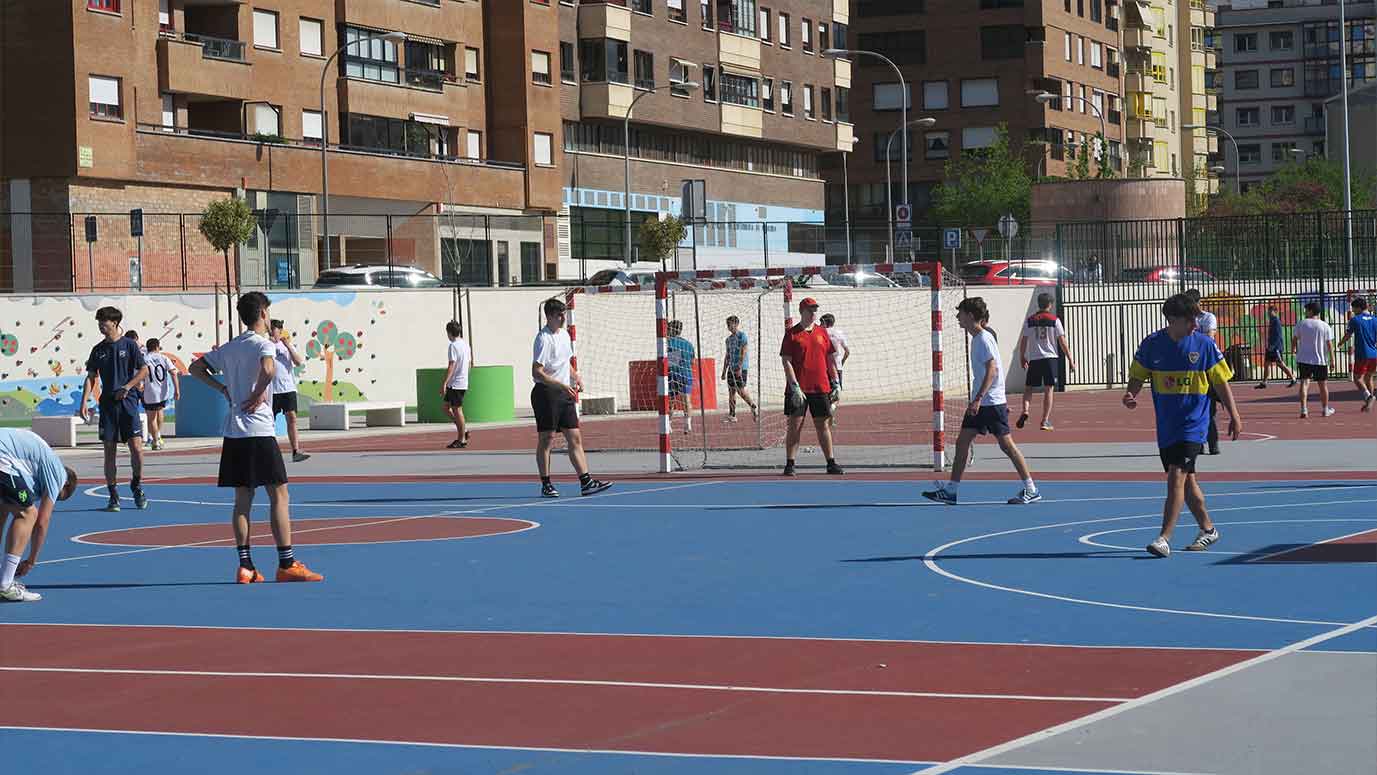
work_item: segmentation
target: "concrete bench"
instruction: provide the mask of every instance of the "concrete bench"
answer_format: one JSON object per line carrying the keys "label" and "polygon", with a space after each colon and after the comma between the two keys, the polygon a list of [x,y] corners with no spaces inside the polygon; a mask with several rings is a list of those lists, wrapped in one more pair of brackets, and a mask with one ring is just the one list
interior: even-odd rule
{"label": "concrete bench", "polygon": [[581,413],[587,415],[615,415],[617,411],[616,396],[610,394],[604,395],[582,394],[579,401]]}
{"label": "concrete bench", "polygon": [[310,414],[310,430],[349,430],[351,426],[350,412],[364,411],[368,427],[385,426],[402,427],[405,422],[405,403],[400,401],[393,402],[379,401],[361,401],[357,402],[334,402],[330,403],[318,402],[312,404]]}
{"label": "concrete bench", "polygon": [[[31,420],[31,428],[33,432],[54,448],[62,447],[71,448],[77,447],[77,427],[87,424],[77,415],[58,415],[56,416],[34,416]],[[147,417],[146,413],[141,413],[142,427],[142,438],[145,443],[150,441]],[[93,414],[93,425],[99,424]]]}

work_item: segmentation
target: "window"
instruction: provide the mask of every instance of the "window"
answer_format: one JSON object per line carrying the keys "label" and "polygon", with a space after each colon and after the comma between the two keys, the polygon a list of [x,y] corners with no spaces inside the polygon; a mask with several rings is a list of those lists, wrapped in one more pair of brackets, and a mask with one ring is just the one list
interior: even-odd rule
{"label": "window", "polygon": [[801,33],[801,44],[802,50],[806,53],[812,53],[814,49],[813,46],[812,23],[810,19],[806,18],[802,18],[800,27]]}
{"label": "window", "polygon": [[481,81],[481,74],[479,58],[479,49],[468,47],[465,48],[465,79],[469,81]]}
{"label": "window", "polygon": [[586,39],[580,41],[581,76],[584,82],[599,82],[630,83],[630,55],[627,42],[609,39]]}
{"label": "window", "polygon": [[761,101],[763,109],[767,111],[773,112],[775,108],[774,95],[774,81],[770,78],[763,78],[761,84]]}
{"label": "window", "polygon": [[278,32],[278,16],[277,12],[254,9],[253,14],[254,47],[273,49],[279,49]]}
{"label": "window", "polygon": [[406,40],[404,46],[407,85],[434,90],[441,90],[451,71],[452,54],[446,45],[437,43],[429,43],[419,40]]}
{"label": "window", "polygon": [[1010,59],[1022,59],[1025,54],[1026,31],[1023,25],[1000,25],[980,27],[981,43],[981,58],[987,60]]}
{"label": "window", "polygon": [[434,142],[437,131],[446,134],[450,131],[448,127],[410,120],[355,114],[346,114],[344,145],[394,153],[402,155],[426,158],[433,156],[435,149]]}
{"label": "window", "polygon": [[830,88],[820,88],[819,92],[822,120],[828,122],[833,121],[832,104],[832,94]]}
{"label": "window", "polygon": [[1273,31],[1269,33],[1269,45],[1271,50],[1278,51],[1290,50],[1294,48],[1294,32],[1289,31]]}
{"label": "window", "polygon": [[482,132],[473,130],[466,131],[466,154],[467,158],[476,160],[481,158],[482,136]]}
{"label": "window", "polygon": [[552,149],[552,142],[553,136],[549,133],[535,132],[533,135],[534,163],[538,166],[553,166]]}
{"label": "window", "polygon": [[997,79],[967,79],[961,81],[961,107],[994,106],[999,105],[998,83]]}
{"label": "window", "polygon": [[279,108],[265,104],[259,103],[252,106],[253,133],[258,135],[275,136],[280,136]]}
{"label": "window", "polygon": [[173,30],[172,17],[170,9],[169,0],[159,0],[159,32],[167,32]]}
{"label": "window", "polygon": [[825,51],[831,48],[830,37],[830,27],[828,23],[821,21],[818,25],[818,47],[819,51]]}
{"label": "window", "polygon": [[651,52],[635,50],[633,55],[635,86],[642,89],[653,90],[655,86],[654,57]]}
{"label": "window", "polygon": [[912,107],[911,99],[905,99],[907,86],[905,84],[905,91],[901,91],[899,83],[875,83],[872,87],[872,110],[877,111],[896,111],[906,107]]}
{"label": "window", "polygon": [[632,9],[637,12],[647,14],[652,14],[653,12],[652,0],[632,0]]}
{"label": "window", "polygon": [[705,102],[715,102],[717,99],[716,72],[714,68],[710,66],[704,66],[702,70],[702,79],[701,84],[703,92],[703,98]]}
{"label": "window", "polygon": [[1103,69],[1102,46],[1099,42],[1092,42],[1090,50],[1091,57],[1090,62],[1092,67],[1098,69]]}
{"label": "window", "polygon": [[1068,32],[1064,32],[1064,59],[1067,63],[1072,61],[1072,35]]}
{"label": "window", "polygon": [[1092,22],[1098,23],[1102,22],[1103,18],[1102,7],[1101,0],[1091,0],[1090,11],[1090,18]]}
{"label": "window", "polygon": [[322,21],[303,17],[299,19],[299,47],[302,54],[318,56],[322,55],[322,33],[323,25]]}
{"label": "window", "polygon": [[721,75],[720,92],[720,101],[725,104],[732,104],[750,107],[760,107],[759,84],[755,78],[733,74],[724,71]]}
{"label": "window", "polygon": [[1259,78],[1257,70],[1239,70],[1235,72],[1235,88],[1241,90],[1257,89],[1259,85]]}
{"label": "window", "polygon": [[714,26],[712,6],[712,0],[700,0],[699,4],[700,8],[700,16],[702,28],[706,30],[711,30]]}
{"label": "window", "polygon": [[771,41],[772,37],[772,15],[770,9],[761,7],[759,11],[759,29],[760,39],[767,43]]}
{"label": "window", "polygon": [[377,38],[359,43],[355,42],[377,35],[374,31],[352,27],[345,27],[345,47],[343,55],[346,76],[390,83],[400,83],[398,51],[394,42]]}
{"label": "window", "polygon": [[946,131],[926,133],[924,138],[925,144],[925,159],[945,159],[950,157],[950,132]]}
{"label": "window", "polygon": [[302,132],[302,138],[308,142],[315,141],[317,144],[323,140],[323,128],[322,115],[319,111],[307,110],[303,110],[301,118]]}
{"label": "window", "polygon": [[1258,164],[1261,160],[1261,144],[1241,144],[1237,147],[1241,164],[1247,165]]}
{"label": "window", "polygon": [[1293,68],[1274,68],[1270,70],[1270,85],[1274,88],[1278,88],[1291,87],[1295,85],[1295,72]]}
{"label": "window", "polygon": [[667,15],[670,21],[674,22],[683,23],[687,23],[687,15],[685,7],[685,0],[666,0]]}
{"label": "window", "polygon": [[1281,106],[1272,106],[1271,111],[1271,123],[1274,125],[1291,125],[1295,123],[1295,109],[1294,105],[1283,105]]}
{"label": "window", "polygon": [[120,13],[121,9],[121,0],[87,0],[87,8],[90,9],[104,11],[114,13]]}
{"label": "window", "polygon": [[790,31],[791,29],[791,18],[789,14],[781,12],[778,15],[778,41],[780,46],[786,48],[791,45]]}
{"label": "window", "polygon": [[1256,52],[1258,49],[1258,38],[1257,33],[1235,33],[1234,38],[1235,47],[1234,49],[1236,53]]}
{"label": "window", "polygon": [[962,129],[962,149],[978,149],[993,146],[997,136],[996,127],[968,127]]}
{"label": "window", "polygon": [[923,93],[923,108],[931,110],[945,109],[949,108],[948,82],[944,81],[926,81],[922,83]]}
{"label": "window", "polygon": [[804,108],[804,114],[806,119],[812,120],[816,118],[814,102],[814,86],[805,84],[803,88]]}
{"label": "window", "polygon": [[1084,65],[1085,61],[1085,40],[1083,36],[1077,36],[1076,55],[1076,63],[1079,65]]}
{"label": "window", "polygon": [[671,96],[682,97],[688,97],[690,93],[689,89],[681,84],[688,82],[688,69],[682,61],[671,58],[669,70],[669,74],[670,90]]}
{"label": "window", "polygon": [[550,69],[550,53],[542,51],[531,51],[531,59],[532,79],[535,84],[551,84],[552,80]]}
{"label": "window", "polygon": [[782,81],[780,88],[780,102],[781,112],[785,115],[791,116],[794,115],[793,93],[793,84],[789,81]]}
{"label": "window", "polygon": [[161,114],[162,126],[166,129],[171,130],[175,128],[176,124],[175,96],[172,94],[161,94]]}
{"label": "window", "polygon": [[561,80],[566,83],[577,83],[577,72],[575,62],[573,43],[562,41],[560,45]]}
{"label": "window", "polygon": [[[901,30],[897,31],[859,34],[858,49],[881,53],[899,65],[910,64],[926,64],[925,32],[921,30]],[[862,67],[880,67],[889,68],[884,63],[872,57],[866,57],[858,62]]]}
{"label": "window", "polygon": [[1272,160],[1276,162],[1285,162],[1293,159],[1300,160],[1303,154],[1299,153],[1294,153],[1297,145],[1295,141],[1283,141],[1271,143]]}
{"label": "window", "polygon": [[891,156],[897,155],[902,159],[904,155],[904,144],[907,140],[909,161],[913,158],[915,147],[911,130],[901,134],[895,128],[887,131],[873,133],[874,158],[875,162],[885,162],[887,153]]}
{"label": "window", "polygon": [[121,80],[117,78],[91,75],[88,79],[89,98],[89,114],[96,117],[116,119],[122,118],[121,97]]}
{"label": "window", "polygon": [[850,123],[849,106],[849,88],[838,86],[836,89],[836,103],[835,108],[837,121],[846,123]]}

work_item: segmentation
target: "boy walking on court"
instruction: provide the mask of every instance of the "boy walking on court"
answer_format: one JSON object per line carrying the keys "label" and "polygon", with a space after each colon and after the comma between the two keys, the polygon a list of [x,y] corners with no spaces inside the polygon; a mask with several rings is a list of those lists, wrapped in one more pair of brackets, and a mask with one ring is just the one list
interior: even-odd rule
{"label": "boy walking on court", "polygon": [[1122,403],[1131,410],[1137,406],[1137,396],[1145,382],[1151,381],[1160,459],[1168,480],[1161,532],[1146,548],[1149,553],[1162,559],[1170,555],[1170,539],[1184,502],[1196,519],[1200,531],[1186,551],[1202,551],[1218,540],[1219,534],[1207,512],[1204,495],[1196,478],[1195,464],[1205,442],[1210,388],[1214,388],[1230,415],[1229,436],[1236,441],[1243,426],[1228,380],[1233,376],[1215,341],[1194,329],[1199,307],[1185,293],[1170,297],[1161,308],[1168,325],[1144,339],[1134,357]]}
{"label": "boy walking on court", "polygon": [[722,376],[729,388],[729,411],[726,422],[737,422],[736,405],[738,396],[749,406],[754,420],[758,421],[758,407],[753,401],[748,390],[749,358],[749,344],[747,334],[739,328],[739,319],[735,314],[726,318],[726,325],[729,333],[725,341],[725,355]]}
{"label": "boy walking on court", "polygon": [[693,362],[696,355],[694,345],[682,336],[683,323],[675,320],[667,323],[668,368],[668,388],[670,404],[669,409],[671,421],[676,406],[682,406],[684,412],[685,424],[684,430],[686,434],[692,432],[691,402],[690,396],[693,386]]}
{"label": "boy walking on court", "polygon": [[1010,460],[1022,480],[1023,486],[1007,503],[1012,504],[1028,504],[1042,499],[1025,460],[1013,439],[1009,428],[1004,372],[994,334],[986,327],[989,315],[987,305],[981,297],[968,297],[957,306],[957,323],[972,337],[969,349],[973,387],[970,402],[963,417],[949,483],[936,483],[936,489],[921,494],[928,499],[949,505],[957,505],[959,487],[970,457],[971,448],[977,436],[988,433],[994,435],[1001,449]]}
{"label": "boy walking on court", "polygon": [[[0,602],[37,602],[42,596],[28,590],[15,579],[26,575],[34,566],[43,546],[55,503],[70,498],[77,488],[77,477],[72,469],[63,465],[58,457],[43,440],[31,431],[18,429],[0,429],[0,529],[8,518],[10,522],[5,538],[3,564],[0,568]],[[27,545],[28,559],[20,558]]]}
{"label": "boy walking on court", "polygon": [[[1197,307],[1198,311],[1195,318],[1195,327],[1197,331],[1217,342],[1216,338],[1218,327],[1217,319],[1214,314],[1199,307],[1202,297],[1198,289],[1188,289],[1185,294]],[[1216,455],[1220,454],[1218,431],[1216,420],[1219,401],[1218,395],[1211,385],[1207,394],[1208,400],[1207,454]]]}
{"label": "boy walking on court", "polygon": [[829,422],[835,429],[840,395],[843,388],[843,368],[850,355],[849,342],[845,333],[835,325],[835,318],[830,312],[819,317],[819,321],[826,330],[833,347],[832,359],[836,374],[836,381]]}
{"label": "boy walking on court", "polygon": [[290,332],[286,331],[282,320],[274,319],[270,323],[270,337],[273,343],[275,363],[272,387],[272,411],[274,418],[279,414],[284,414],[291,449],[293,462],[303,462],[311,457],[301,449],[297,424],[298,408],[298,395],[294,369],[304,364],[306,359],[293,348]]}
{"label": "boy walking on court", "polygon": [[130,488],[137,508],[145,509],[148,503],[141,484],[143,456],[142,435],[142,397],[138,387],[148,376],[143,354],[135,341],[121,335],[122,311],[107,305],[97,310],[96,319],[103,339],[93,347],[86,364],[87,374],[77,412],[83,420],[89,421],[87,402],[99,384],[99,409],[100,437],[104,447],[104,473],[109,496],[106,511],[116,512],[121,509],[116,483],[116,452],[119,444],[127,444],[130,453],[131,473]]}
{"label": "boy walking on court", "polygon": [[567,305],[553,297],[545,302],[543,308],[547,324],[536,334],[533,347],[533,362],[531,372],[534,383],[531,396],[538,436],[536,454],[538,471],[542,485],[541,497],[558,498],[560,494],[550,479],[550,452],[554,433],[561,432],[564,436],[570,461],[579,477],[581,494],[586,496],[601,492],[612,486],[612,482],[595,479],[590,475],[582,442],[575,400],[584,385],[572,363],[573,353],[572,343],[565,327]]}
{"label": "boy walking on court", "polygon": [[147,342],[147,353],[145,357],[145,363],[148,369],[148,376],[144,386],[142,399],[149,426],[152,450],[162,450],[165,446],[162,435],[166,403],[170,400],[180,400],[180,381],[176,366],[161,352],[160,341],[156,338],[150,338]]}
{"label": "boy walking on court", "polygon": [[1267,379],[1273,365],[1277,365],[1289,381],[1287,388],[1293,388],[1296,384],[1294,373],[1287,367],[1282,358],[1282,350],[1284,346],[1283,328],[1275,306],[1269,305],[1267,309],[1267,339],[1265,356],[1261,380],[1255,389],[1265,389],[1267,385]]}
{"label": "boy walking on court", "polygon": [[463,449],[468,446],[469,436],[463,411],[463,401],[468,388],[471,359],[471,351],[467,343],[462,337],[462,328],[457,321],[452,320],[446,324],[446,332],[449,340],[448,351],[448,367],[441,391],[445,406],[445,411],[456,426],[457,439],[447,446],[451,449]]}
{"label": "boy walking on court", "polygon": [[1345,334],[1339,342],[1340,347],[1350,340],[1354,339],[1352,376],[1354,383],[1361,393],[1363,401],[1361,411],[1366,412],[1370,411],[1374,402],[1374,371],[1377,371],[1377,320],[1369,309],[1367,300],[1362,297],[1356,297],[1350,303],[1353,315],[1348,322]]}
{"label": "boy walking on court", "polygon": [[1050,419],[1054,393],[1059,377],[1059,357],[1064,352],[1067,358],[1069,371],[1075,373],[1075,362],[1070,353],[1063,325],[1052,309],[1053,296],[1048,293],[1040,293],[1037,298],[1039,311],[1026,319],[1023,331],[1018,343],[1021,364],[1026,374],[1025,387],[1022,398],[1022,410],[1016,424],[1019,429],[1023,428],[1029,416],[1031,390],[1041,388],[1043,395],[1043,405],[1041,431],[1053,431],[1053,426]]}
{"label": "boy walking on court", "polygon": [[[231,522],[239,559],[236,581],[241,584],[264,582],[251,559],[250,514],[256,488],[266,488],[270,503],[270,523],[278,554],[277,582],[323,582],[323,576],[310,570],[294,556],[289,508],[288,479],[276,437],[270,390],[277,365],[277,349],[269,337],[269,298],[257,290],[240,296],[236,309],[246,332],[195,360],[190,367],[191,375],[224,395],[230,406],[226,417],[218,480],[219,487],[235,488]],[[223,377],[223,383],[211,376],[212,369]]]}
{"label": "boy walking on court", "polygon": [[800,301],[800,322],[785,333],[780,352],[786,379],[785,413],[788,423],[786,438],[786,461],[783,476],[795,476],[795,456],[800,443],[805,418],[811,413],[821,450],[826,460],[826,473],[833,475],[844,475],[844,471],[835,460],[831,430],[828,422],[836,395],[837,377],[831,339],[824,327],[815,324],[819,303],[811,297]]}
{"label": "boy walking on court", "polygon": [[1334,415],[1334,409],[1330,406],[1327,382],[1328,364],[1333,360],[1334,338],[1332,327],[1320,317],[1322,308],[1317,301],[1305,304],[1306,317],[1293,328],[1293,347],[1295,351],[1299,375],[1300,418],[1308,418],[1308,385],[1311,380],[1316,381],[1321,401],[1322,416],[1327,417]]}

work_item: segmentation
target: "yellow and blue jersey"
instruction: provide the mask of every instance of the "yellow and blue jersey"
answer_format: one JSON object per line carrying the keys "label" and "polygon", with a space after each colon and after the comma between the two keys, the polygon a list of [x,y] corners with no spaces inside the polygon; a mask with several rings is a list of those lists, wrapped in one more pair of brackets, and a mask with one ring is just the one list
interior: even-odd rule
{"label": "yellow and blue jersey", "polygon": [[1148,336],[1140,345],[1129,371],[1130,378],[1152,383],[1158,446],[1165,448],[1181,442],[1204,443],[1206,439],[1210,399],[1207,394],[1211,385],[1223,385],[1234,376],[1213,339],[1195,331],[1175,342],[1165,329]]}

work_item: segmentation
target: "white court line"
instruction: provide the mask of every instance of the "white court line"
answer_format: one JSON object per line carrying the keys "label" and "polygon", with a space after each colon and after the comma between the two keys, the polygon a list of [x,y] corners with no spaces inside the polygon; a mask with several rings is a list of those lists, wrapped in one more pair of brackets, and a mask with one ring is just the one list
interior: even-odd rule
{"label": "white court line", "polygon": [[1251,558],[1245,561],[1251,563],[1262,562],[1266,560],[1305,549],[1314,546],[1333,543],[1374,531],[1370,527],[1369,529],[1360,531],[1323,540],[1304,546],[1300,546]]}
{"label": "white court line", "polygon": [[[388,517],[373,521],[355,524],[297,528],[298,525],[309,525],[314,522],[339,519],[354,519],[347,517],[317,517],[292,520],[293,534],[308,533],[368,527],[400,521],[430,518],[449,519],[480,518],[524,523],[527,527],[498,533],[487,533],[464,536],[416,539],[400,539],[384,541],[373,541],[367,543],[402,543],[461,540],[499,536],[524,532],[540,526],[537,522],[521,518],[490,515],[474,517],[446,512],[437,514]],[[68,539],[75,543],[91,546],[158,548],[171,548],[163,544],[109,543],[86,540],[90,537],[110,533],[130,531],[182,527],[203,527],[209,523],[185,523],[166,525],[153,525],[87,532]],[[212,544],[235,540],[230,537],[201,542],[176,545],[176,548],[227,548],[211,546]],[[357,545],[357,541],[338,543],[312,543],[307,545],[312,547],[323,546]],[[251,534],[250,539],[272,539],[271,531],[265,533]]]}
{"label": "white court line", "polygon": [[665,689],[738,693],[858,696],[1033,701],[1085,703],[1110,702],[1127,702],[1133,698],[1055,696],[872,690],[814,689],[705,684],[692,684],[581,679],[375,674],[314,673],[96,668],[36,667],[16,667],[0,666],[0,672],[14,672],[129,675],[187,677],[276,678],[440,682],[490,684],[517,684]]}
{"label": "white court line", "polygon": [[[1154,530],[1156,526],[1148,525],[1139,527],[1121,528],[1090,533],[1079,537],[1078,542],[1090,546],[1117,550],[1134,551],[1142,551],[1143,545],[1131,546],[1109,544],[1093,540],[1105,535],[1137,531]],[[1316,518],[1310,519],[1257,520],[1245,521],[1217,522],[1217,525],[1286,524],[1295,524],[1347,522],[1377,523],[1377,518]],[[1219,555],[1252,556],[1259,552],[1233,552],[1211,549],[1207,552],[1192,553],[1200,556]],[[1372,528],[1325,541],[1339,540],[1372,531]],[[1282,554],[1315,544],[1307,544],[1273,554]]]}
{"label": "white court line", "polygon": [[1063,733],[1083,727],[1177,694],[1335,638],[1343,636],[1377,623],[1377,615],[1305,639],[1143,696],[1122,704],[1061,724],[937,765],[917,771],[911,775],[938,775],[1012,751]]}
{"label": "white court line", "polygon": [[[1343,626],[1348,623],[1340,622],[1256,616],[1142,606],[1078,598],[1000,585],[963,576],[941,568],[936,562],[942,552],[959,545],[990,538],[1047,529],[1139,519],[1160,518],[1160,512],[1120,517],[1090,519],[1033,526],[989,533],[956,540],[930,550],[923,557],[924,565],[933,572],[958,582],[994,590],[1066,602],[1127,610],[1237,620],[1324,626]],[[1239,507],[1212,508],[1211,512],[1282,508],[1296,508],[1298,504],[1289,503]],[[1312,502],[1304,503],[1305,507],[1325,505],[1371,502],[1377,502],[1377,498]]]}

